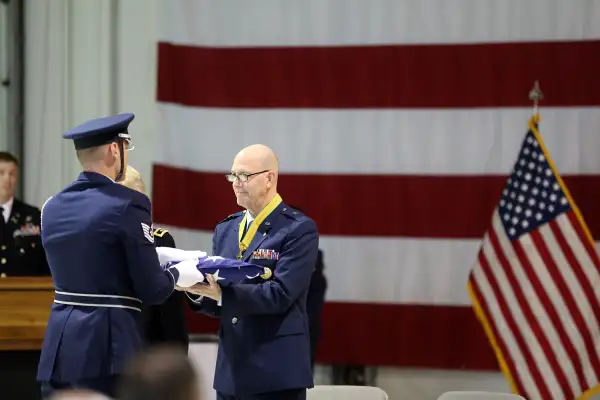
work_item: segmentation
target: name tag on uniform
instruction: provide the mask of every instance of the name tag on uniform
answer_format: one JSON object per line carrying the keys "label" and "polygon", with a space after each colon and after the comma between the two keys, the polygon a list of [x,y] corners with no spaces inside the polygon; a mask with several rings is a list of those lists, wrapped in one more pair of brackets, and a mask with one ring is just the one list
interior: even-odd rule
{"label": "name tag on uniform", "polygon": [[252,257],[253,259],[258,260],[278,260],[279,258],[279,253],[271,249],[259,249],[255,251],[254,250]]}

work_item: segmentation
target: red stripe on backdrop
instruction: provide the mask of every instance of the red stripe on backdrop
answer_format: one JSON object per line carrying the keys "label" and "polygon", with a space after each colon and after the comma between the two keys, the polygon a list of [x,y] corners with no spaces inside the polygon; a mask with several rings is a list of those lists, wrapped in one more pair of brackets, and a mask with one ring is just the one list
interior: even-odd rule
{"label": "red stripe on backdrop", "polygon": [[[318,362],[325,364],[363,364],[367,365],[484,370],[498,370],[497,362],[485,335],[471,307],[467,307],[342,303],[327,302],[322,315],[322,337],[319,347]],[[190,333],[216,333],[218,328],[218,319],[194,313],[188,308],[188,324]]]}
{"label": "red stripe on backdrop", "polygon": [[[300,207],[318,223],[320,235],[387,236],[425,237],[434,238],[482,238],[489,225],[491,217],[507,178],[500,176],[443,176],[367,175],[281,175],[279,192],[286,203]],[[154,164],[153,181],[153,217],[156,223],[197,230],[213,230],[217,223],[231,213],[239,211],[231,186],[220,173],[205,173]],[[594,237],[600,237],[600,210],[597,206],[597,200],[600,196],[600,175],[566,176],[565,181],[588,223]]]}
{"label": "red stripe on backdrop", "polygon": [[282,108],[353,108],[442,107],[494,107],[531,106],[527,95],[535,80],[539,80],[545,95],[544,106],[600,105],[600,81],[597,76],[600,66],[600,41],[581,41],[577,42],[549,42],[486,44],[355,46],[332,47],[210,48],[158,43],[158,101],[203,107]]}

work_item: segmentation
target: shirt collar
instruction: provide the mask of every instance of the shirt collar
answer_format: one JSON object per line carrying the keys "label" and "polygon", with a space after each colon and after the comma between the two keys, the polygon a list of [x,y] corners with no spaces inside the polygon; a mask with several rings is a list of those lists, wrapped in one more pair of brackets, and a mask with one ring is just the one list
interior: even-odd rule
{"label": "shirt collar", "polygon": [[2,206],[4,210],[9,210],[9,212],[12,208],[14,200],[14,197],[12,197],[5,203],[0,205]]}
{"label": "shirt collar", "polygon": [[249,224],[253,221],[254,217],[252,215],[247,209],[246,211],[246,225],[249,226]]}
{"label": "shirt collar", "polygon": [[5,221],[7,221],[11,214],[14,201],[14,197],[11,197],[6,203],[2,204],[1,205],[3,209],[3,214]]}

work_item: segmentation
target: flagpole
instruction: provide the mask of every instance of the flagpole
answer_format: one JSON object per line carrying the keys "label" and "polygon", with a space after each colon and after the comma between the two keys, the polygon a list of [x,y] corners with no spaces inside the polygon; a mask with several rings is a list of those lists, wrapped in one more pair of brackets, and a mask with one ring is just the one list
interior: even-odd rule
{"label": "flagpole", "polygon": [[533,110],[532,112],[535,117],[538,113],[538,105],[540,100],[543,99],[543,94],[539,86],[539,81],[536,80],[533,88],[530,92],[529,94],[529,98],[533,101]]}

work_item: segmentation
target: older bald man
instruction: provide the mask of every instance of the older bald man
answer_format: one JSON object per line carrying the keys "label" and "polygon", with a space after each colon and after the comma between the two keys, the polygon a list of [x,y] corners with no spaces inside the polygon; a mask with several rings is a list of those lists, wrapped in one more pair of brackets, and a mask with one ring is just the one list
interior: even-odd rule
{"label": "older bald man", "polygon": [[310,346],[306,299],[318,252],[318,236],[316,224],[304,214],[284,203],[277,191],[278,173],[278,160],[274,152],[264,145],[252,145],[240,151],[236,156],[227,179],[231,183],[237,202],[245,210],[228,216],[217,225],[213,238],[213,255],[238,259],[270,268],[274,273],[269,280],[256,283],[246,282],[222,287],[212,278],[207,279],[209,285],[195,285],[194,290],[200,297],[189,295],[192,307],[199,312],[220,318],[218,357],[214,383],[218,400],[280,399],[306,399],[306,388],[313,387],[310,356]]}

